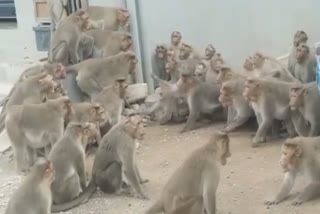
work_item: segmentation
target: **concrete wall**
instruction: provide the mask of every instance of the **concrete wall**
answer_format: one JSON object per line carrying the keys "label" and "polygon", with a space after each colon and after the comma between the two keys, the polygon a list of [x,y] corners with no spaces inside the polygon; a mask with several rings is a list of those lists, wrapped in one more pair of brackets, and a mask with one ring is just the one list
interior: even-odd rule
{"label": "concrete wall", "polygon": [[320,1],[312,0],[284,0],[280,1],[276,0],[228,0],[224,1],[218,0],[203,0],[199,1],[189,0],[147,0],[137,0],[139,5],[139,13],[141,20],[141,33],[143,44],[143,53],[147,59],[144,62],[144,67],[147,72],[151,71],[151,64],[150,60],[151,54],[156,44],[161,42],[165,42],[169,43],[171,31],[178,30],[183,34],[183,40],[193,45],[202,53],[207,43],[212,43],[216,48],[225,58],[230,63],[237,66],[241,65],[247,55],[251,54],[258,50],[274,56],[278,56],[288,52],[291,45],[292,37],[296,30],[301,29],[305,30],[308,34],[311,42],[320,41],[320,35],[319,20],[320,16],[318,12],[320,5]]}

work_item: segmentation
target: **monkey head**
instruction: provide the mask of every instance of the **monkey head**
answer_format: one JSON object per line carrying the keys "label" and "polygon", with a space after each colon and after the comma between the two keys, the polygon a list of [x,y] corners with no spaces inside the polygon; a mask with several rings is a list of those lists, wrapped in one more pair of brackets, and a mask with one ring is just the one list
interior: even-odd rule
{"label": "monkey head", "polygon": [[180,60],[184,60],[188,59],[191,54],[193,50],[191,46],[184,43],[183,43],[180,48],[179,51],[179,58]]}
{"label": "monkey head", "polygon": [[167,60],[171,59],[175,59],[176,57],[176,53],[173,49],[169,48],[166,53],[166,56]]}
{"label": "monkey head", "polygon": [[118,9],[117,12],[117,19],[121,26],[125,28],[126,30],[126,27],[129,31],[129,21],[130,15],[127,9],[120,8],[122,9]]}
{"label": "monkey head", "polygon": [[259,69],[263,67],[265,60],[264,54],[263,56],[262,54],[258,52],[257,51],[253,57],[253,61],[252,61],[254,68],[258,68]]}
{"label": "monkey head", "polygon": [[254,66],[253,61],[254,61],[253,57],[249,56],[251,57],[246,58],[245,63],[244,61],[243,68],[247,71],[252,71],[254,70]]}
{"label": "monkey head", "polygon": [[299,167],[303,153],[303,149],[301,145],[299,143],[299,139],[301,138],[297,137],[299,138],[287,139],[285,142],[282,146],[281,151],[281,157],[279,163],[284,172],[288,172],[294,170],[295,170]]}
{"label": "monkey head", "polygon": [[231,87],[230,87],[224,83],[224,85],[223,83],[220,89],[220,92],[219,101],[224,107],[229,106],[232,104],[232,96],[233,92]]}
{"label": "monkey head", "polygon": [[45,69],[45,73],[51,74],[54,78],[55,79],[62,79],[66,78],[67,73],[66,75],[65,67],[60,63],[45,63],[43,66],[44,71]]}
{"label": "monkey head", "polygon": [[209,60],[210,59],[215,55],[216,51],[216,50],[212,44],[210,44],[206,47],[205,52],[205,59]]}
{"label": "monkey head", "polygon": [[222,68],[224,64],[224,60],[220,53],[217,53],[215,58],[213,59],[215,60],[210,60],[210,66],[212,70],[213,71],[217,74],[218,74],[220,69]]}
{"label": "monkey head", "polygon": [[134,139],[142,140],[144,139],[145,131],[144,127],[145,125],[143,119],[143,117],[137,114],[131,114],[127,119],[125,123],[126,123],[126,130],[129,135]]}
{"label": "monkey head", "polygon": [[89,118],[91,118],[90,122],[97,123],[101,123],[102,125],[105,121],[106,123],[106,114],[105,110],[101,104],[99,103],[92,103],[91,107],[88,112],[90,116]]}
{"label": "monkey head", "polygon": [[127,51],[131,49],[132,47],[133,41],[132,43],[132,38],[130,34],[126,33],[127,34],[122,35],[120,47],[121,52],[122,51]]}
{"label": "monkey head", "polygon": [[120,99],[127,99],[128,94],[127,92],[128,84],[126,80],[123,80],[119,79],[121,80],[116,80],[113,85],[113,89],[116,94],[118,94]]}
{"label": "monkey head", "polygon": [[305,43],[299,43],[298,47],[297,47],[295,56],[297,60],[298,63],[302,63],[308,58],[310,50],[308,45]]}
{"label": "monkey head", "polygon": [[197,64],[194,72],[194,75],[198,78],[205,81],[206,75],[208,71],[208,67],[207,66],[204,62],[201,62]]}
{"label": "monkey head", "polygon": [[230,67],[226,66],[222,66],[219,70],[219,72],[217,76],[217,81],[218,85],[221,85],[222,83],[232,79],[233,75],[233,73]]}
{"label": "monkey head", "polygon": [[303,31],[298,30],[294,35],[294,39],[293,43],[296,48],[299,44],[299,43],[303,42],[301,43],[306,43],[308,39],[308,38],[307,34]]}
{"label": "monkey head", "polygon": [[129,74],[133,74],[135,71],[136,65],[138,61],[136,57],[136,54],[135,53],[131,51],[127,51],[126,53],[125,51],[125,54],[127,61],[129,64]]}
{"label": "monkey head", "polygon": [[155,49],[155,56],[159,59],[164,59],[166,58],[167,48],[163,45],[157,45]]}
{"label": "monkey head", "polygon": [[88,30],[93,28],[90,23],[91,23],[88,13],[85,10],[81,9],[77,10],[77,11],[70,15],[70,17],[72,17],[74,22],[82,32],[84,32],[88,31]]}
{"label": "monkey head", "polygon": [[245,86],[242,96],[247,100],[251,102],[257,102],[258,98],[260,97],[261,91],[261,85],[259,81],[259,80],[249,77],[248,76],[246,83],[245,81]]}
{"label": "monkey head", "polygon": [[166,71],[167,73],[171,73],[176,71],[178,67],[178,63],[176,59],[175,61],[175,58],[168,58],[168,59],[165,65]]}
{"label": "monkey head", "polygon": [[171,34],[171,44],[174,46],[178,46],[180,44],[182,37],[181,33],[178,31],[173,31]]}
{"label": "monkey head", "polygon": [[53,163],[45,158],[39,158],[34,165],[32,170],[31,174],[36,177],[35,179],[42,181],[50,185],[55,179],[55,171]]}
{"label": "monkey head", "polygon": [[94,123],[90,123],[89,122],[82,124],[82,142],[86,145],[87,143],[91,144],[95,144],[93,143],[97,142],[99,131],[98,133],[98,128]]}
{"label": "monkey head", "polygon": [[231,157],[231,155],[229,145],[230,140],[228,135],[226,132],[220,131],[218,132],[214,132],[210,140],[211,142],[209,143],[214,143],[218,150],[218,154],[217,156],[221,164],[222,165],[226,165],[227,161],[227,158]]}
{"label": "monkey head", "polygon": [[303,96],[307,93],[307,89],[302,86],[295,86],[290,89],[289,96],[290,100],[289,105],[291,109],[291,110],[295,110],[299,107],[303,105]]}

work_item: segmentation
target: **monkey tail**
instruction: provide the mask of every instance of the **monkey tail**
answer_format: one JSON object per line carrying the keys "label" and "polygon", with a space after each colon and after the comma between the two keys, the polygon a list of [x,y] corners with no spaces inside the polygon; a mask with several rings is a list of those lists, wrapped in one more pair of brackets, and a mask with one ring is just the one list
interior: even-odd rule
{"label": "monkey tail", "polygon": [[95,181],[94,176],[93,176],[90,182],[85,190],[78,196],[72,200],[68,202],[60,204],[53,204],[51,208],[51,212],[55,213],[65,211],[78,206],[84,203],[86,203],[96,190],[97,188]]}

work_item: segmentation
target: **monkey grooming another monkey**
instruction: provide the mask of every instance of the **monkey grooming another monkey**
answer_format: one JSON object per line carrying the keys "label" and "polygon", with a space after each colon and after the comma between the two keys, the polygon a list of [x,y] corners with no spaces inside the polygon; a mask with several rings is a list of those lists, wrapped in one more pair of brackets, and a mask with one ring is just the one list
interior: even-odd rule
{"label": "monkey grooming another monkey", "polygon": [[48,100],[44,103],[38,104],[28,104],[12,106],[8,111],[5,121],[5,125],[8,135],[13,147],[17,166],[17,170],[23,172],[27,171],[26,151],[28,154],[28,162],[31,166],[34,162],[35,156],[35,149],[44,148],[55,143],[63,136],[64,126],[64,120],[70,113],[72,111],[70,101],[67,97],[62,97],[54,100]]}
{"label": "monkey grooming another monkey", "polygon": [[243,96],[249,101],[255,113],[259,127],[253,140],[253,147],[260,145],[258,144],[266,141],[266,135],[272,124],[274,120],[279,120],[285,122],[288,133],[290,137],[294,137],[296,134],[291,119],[290,111],[289,106],[289,91],[291,87],[295,85],[295,83],[291,83],[280,81],[275,80],[271,80],[248,77],[245,84],[245,88],[243,92]]}
{"label": "monkey grooming another monkey", "polygon": [[164,187],[160,197],[144,214],[153,214],[162,212],[167,213],[175,213],[171,210],[174,209],[174,202],[176,207],[180,207],[179,202],[183,205],[188,198],[201,196],[201,200],[195,202],[188,211],[182,213],[185,214],[201,214],[205,208],[207,214],[216,214],[216,191],[219,183],[220,175],[219,165],[226,165],[228,159],[231,155],[229,148],[229,138],[227,134],[223,132],[215,132],[212,136],[208,143],[192,152],[178,169],[177,168]]}
{"label": "monkey grooming another monkey", "polygon": [[91,24],[94,28],[98,29],[116,31],[124,31],[129,32],[130,30],[129,21],[130,15],[127,9],[123,8],[115,7],[109,7],[93,6],[89,6],[86,11],[88,13],[91,20]]}
{"label": "monkey grooming another monkey", "polygon": [[[164,80],[169,81],[170,77],[168,72],[167,71],[166,67],[167,55],[167,48],[166,46],[162,44],[163,45],[157,45],[153,53],[152,58],[152,72],[161,79]],[[159,87],[159,85],[157,81],[154,81],[154,84],[155,88]]]}
{"label": "monkey grooming another monkey", "polygon": [[311,52],[309,46],[305,43],[299,43],[298,47],[296,49],[296,61],[294,69],[294,77],[296,78],[303,83],[307,83],[311,82],[316,81],[316,73],[317,59],[315,53]]}
{"label": "monkey grooming another monkey", "polygon": [[50,214],[51,210],[52,199],[50,186],[55,179],[55,172],[53,164],[49,161],[41,157],[34,166],[31,173],[27,176],[20,186],[13,194],[9,201],[6,209],[5,214]]}
{"label": "monkey grooming another monkey", "polygon": [[71,64],[75,64],[80,62],[79,51],[79,45],[81,38],[84,34],[83,32],[87,31],[90,27],[89,22],[90,22],[88,14],[83,10],[79,10],[64,18],[59,24],[59,26],[53,34],[53,37],[51,38],[50,49],[48,53],[48,62],[54,62],[61,63],[65,66]]}
{"label": "monkey grooming another monkey", "polygon": [[93,38],[94,42],[94,46],[92,54],[93,59],[94,58],[98,58],[112,56],[117,54],[123,51],[124,52],[129,50],[132,49],[133,42],[130,34],[126,32],[120,31],[102,30],[98,29],[94,29],[94,30],[87,31],[86,34],[87,35]]}
{"label": "monkey grooming another monkey", "polygon": [[112,127],[110,131],[104,136],[97,150],[92,171],[92,178],[86,189],[78,197],[71,201],[63,204],[57,205],[54,212],[58,212],[67,210],[79,205],[83,202],[88,200],[98,187],[101,190],[106,193],[125,193],[129,190],[123,189],[123,175],[125,176],[130,186],[135,190],[137,198],[148,199],[148,198],[143,192],[140,185],[149,181],[141,177],[135,158],[136,142],[143,139],[145,133],[143,119],[140,115],[131,115],[126,120],[119,123]]}
{"label": "monkey grooming another monkey", "polygon": [[304,189],[298,195],[291,204],[294,206],[298,206],[305,202],[309,201],[319,196],[320,196],[320,161],[319,157],[320,147],[319,143],[320,139],[319,137],[297,137],[292,139],[287,139],[283,145],[281,151],[280,165],[284,173],[283,181],[280,189],[273,199],[264,201],[266,205],[272,205],[280,203],[288,197],[290,192],[294,185],[296,177],[299,173],[302,173],[304,177],[308,177],[310,181]]}
{"label": "monkey grooming another monkey", "polygon": [[[289,105],[290,105],[292,111],[296,110],[301,114],[305,121],[304,124],[306,123],[310,126],[309,131],[306,135],[301,133],[305,133],[304,129],[300,130],[296,126],[297,131],[299,135],[303,135],[311,137],[312,136],[318,136],[320,133],[320,112],[318,109],[320,105],[320,97],[316,81],[308,84],[298,85],[291,87],[289,95],[290,101]],[[294,125],[297,121],[293,121]]]}
{"label": "monkey grooming another monkey", "polygon": [[52,198],[53,203],[52,207],[53,211],[55,204],[59,204],[67,202],[78,196],[81,190],[84,191],[86,187],[85,151],[86,147],[88,143],[94,142],[97,134],[97,128],[95,124],[91,123],[80,123],[72,122],[68,124],[68,125],[63,136],[53,147],[51,151],[48,156],[48,159],[53,163],[56,172],[55,177],[55,181],[51,184]]}

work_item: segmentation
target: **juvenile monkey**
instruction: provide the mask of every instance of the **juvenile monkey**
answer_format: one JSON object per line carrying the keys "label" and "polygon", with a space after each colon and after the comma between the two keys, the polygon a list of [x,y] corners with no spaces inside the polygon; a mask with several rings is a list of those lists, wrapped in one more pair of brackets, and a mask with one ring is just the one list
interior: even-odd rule
{"label": "juvenile monkey", "polygon": [[19,105],[27,103],[39,103],[43,102],[49,93],[53,93],[57,83],[53,81],[52,76],[45,74],[41,74],[39,75],[33,76],[21,82],[19,82],[13,87],[15,87],[2,110],[0,117],[0,134],[4,130],[5,126],[4,121],[8,110],[11,106],[15,105]]}
{"label": "juvenile monkey", "polygon": [[187,44],[183,43],[182,44],[179,50],[179,59],[181,60],[196,59],[200,59],[200,55],[194,50],[194,48]]}
{"label": "juvenile monkey", "polygon": [[55,177],[55,181],[51,184],[52,198],[53,204],[52,209],[55,210],[54,205],[64,203],[69,201],[78,196],[81,190],[84,191],[86,187],[85,162],[85,150],[88,143],[94,142],[97,132],[97,128],[95,124],[91,123],[80,123],[72,122],[68,124],[68,125],[63,136],[53,147],[48,156],[48,159],[53,163],[56,172]]}
{"label": "juvenile monkey", "polygon": [[291,204],[294,206],[298,206],[305,202],[309,201],[315,198],[320,195],[320,164],[319,157],[320,147],[319,143],[320,137],[297,137],[292,139],[287,139],[283,145],[281,151],[280,165],[284,173],[284,178],[280,190],[273,199],[264,201],[266,205],[272,205],[277,204],[281,202],[287,198],[292,188],[293,188],[296,177],[299,173],[302,173],[304,177],[308,177],[310,180],[310,182],[298,195]]}
{"label": "juvenile monkey", "polygon": [[212,44],[208,44],[205,50],[205,60],[210,60],[214,57],[216,53],[216,49],[215,48]]}
{"label": "juvenile monkey", "polygon": [[192,152],[186,159],[181,166],[177,168],[164,187],[160,197],[144,214],[153,214],[162,212],[169,213],[175,213],[171,210],[176,206],[179,206],[179,199],[182,204],[189,198],[201,196],[201,200],[195,201],[193,205],[185,214],[202,213],[205,208],[207,214],[216,214],[216,191],[219,183],[220,175],[220,165],[226,165],[228,159],[231,155],[229,148],[229,138],[227,134],[223,132],[215,132],[212,136],[208,143]]}
{"label": "juvenile monkey", "polygon": [[170,83],[174,83],[177,82],[180,76],[180,72],[179,65],[178,61],[174,58],[170,57],[171,58],[168,58],[166,63],[165,64],[166,73],[168,74],[170,79]]}
{"label": "juvenile monkey", "polygon": [[306,43],[308,39],[308,37],[306,33],[304,31],[298,30],[294,35],[293,43],[293,47],[289,55],[288,60],[288,69],[293,76],[294,74],[295,66],[297,62],[296,59],[296,50],[298,47],[300,42],[301,43]]}
{"label": "juvenile monkey", "polygon": [[53,34],[50,45],[50,49],[48,55],[49,62],[56,62],[61,63],[65,66],[71,64],[75,64],[79,62],[80,58],[78,54],[79,50],[78,51],[80,41],[84,31],[87,31],[90,27],[89,22],[90,22],[89,18],[88,13],[81,9],[64,18],[59,24],[59,26]]}
{"label": "juvenile monkey", "polygon": [[[170,76],[169,75],[166,68],[167,51],[167,47],[165,45],[161,44],[162,45],[157,45],[152,56],[152,72],[161,79],[164,80],[169,81]],[[154,81],[154,83],[155,87],[159,87],[159,85],[157,81]]]}
{"label": "juvenile monkey", "polygon": [[123,51],[127,51],[131,49],[133,44],[131,35],[129,33],[121,31],[115,31],[107,30],[96,29],[86,32],[86,35],[92,37],[94,41],[94,45],[92,53],[92,57],[94,58],[98,58],[112,56],[118,54],[118,53]]}
{"label": "juvenile monkey", "polygon": [[[310,124],[310,129],[306,136],[316,136],[320,134],[320,124],[319,120],[320,116],[320,111],[318,110],[320,103],[320,97],[318,89],[317,84],[316,82],[306,84],[302,85],[298,85],[291,87],[289,95],[290,100],[289,104],[292,111],[293,111],[297,110],[303,117],[304,118],[306,123]],[[303,130],[297,130],[298,134],[299,133],[303,132]],[[295,121],[292,122],[295,124]]]}
{"label": "juvenile monkey", "polygon": [[296,49],[296,62],[294,68],[294,74],[293,72],[294,77],[301,81],[303,83],[307,83],[312,82],[316,80],[316,71],[317,61],[316,56],[315,54],[310,52],[310,50],[309,46],[305,43],[299,43],[298,47]]}
{"label": "juvenile monkey", "polygon": [[22,213],[27,214],[50,214],[51,212],[52,198],[50,186],[55,179],[55,172],[53,164],[49,161],[41,157],[34,166],[31,173],[27,176],[20,186],[13,194],[9,201],[5,214],[18,214]]}
{"label": "juvenile monkey", "polygon": [[171,34],[171,44],[169,48],[169,49],[174,52],[172,53],[175,54],[177,56],[178,56],[180,49],[180,48],[182,44],[182,36],[180,32],[178,31],[173,31]]}
{"label": "juvenile monkey", "polygon": [[28,161],[31,166],[34,162],[35,156],[35,149],[43,148],[54,144],[59,139],[62,137],[64,129],[64,120],[70,113],[72,111],[69,99],[66,97],[62,97],[54,100],[48,100],[44,103],[38,104],[28,104],[12,106],[8,111],[5,121],[5,125],[8,135],[13,147],[18,171],[26,171],[28,166],[27,165],[25,152],[28,152]]}
{"label": "juvenile monkey", "polygon": [[252,146],[258,146],[262,142],[266,141],[266,135],[272,124],[275,119],[280,120],[285,122],[288,133],[290,137],[294,137],[296,134],[292,123],[291,118],[289,107],[289,91],[291,87],[295,85],[295,83],[291,83],[280,81],[275,80],[271,80],[248,77],[245,84],[245,88],[243,92],[245,99],[249,101],[255,113],[259,127],[253,140]]}
{"label": "juvenile monkey", "polygon": [[129,21],[130,15],[127,9],[123,8],[115,7],[109,7],[93,6],[89,6],[86,11],[88,13],[91,20],[91,24],[94,28],[103,29],[101,30],[121,31],[119,30],[128,32],[130,30]]}
{"label": "juvenile monkey", "polygon": [[104,136],[97,150],[92,171],[92,178],[86,189],[78,197],[71,201],[57,206],[55,212],[65,211],[79,205],[83,202],[88,200],[98,187],[105,193],[120,193],[127,190],[122,189],[123,185],[123,173],[128,181],[130,186],[134,189],[138,198],[145,199],[149,198],[143,193],[140,185],[149,181],[146,179],[142,179],[136,163],[135,157],[136,141],[142,140],[145,134],[144,129],[143,118],[138,115],[131,115],[126,120],[119,123],[112,127],[110,131]]}

